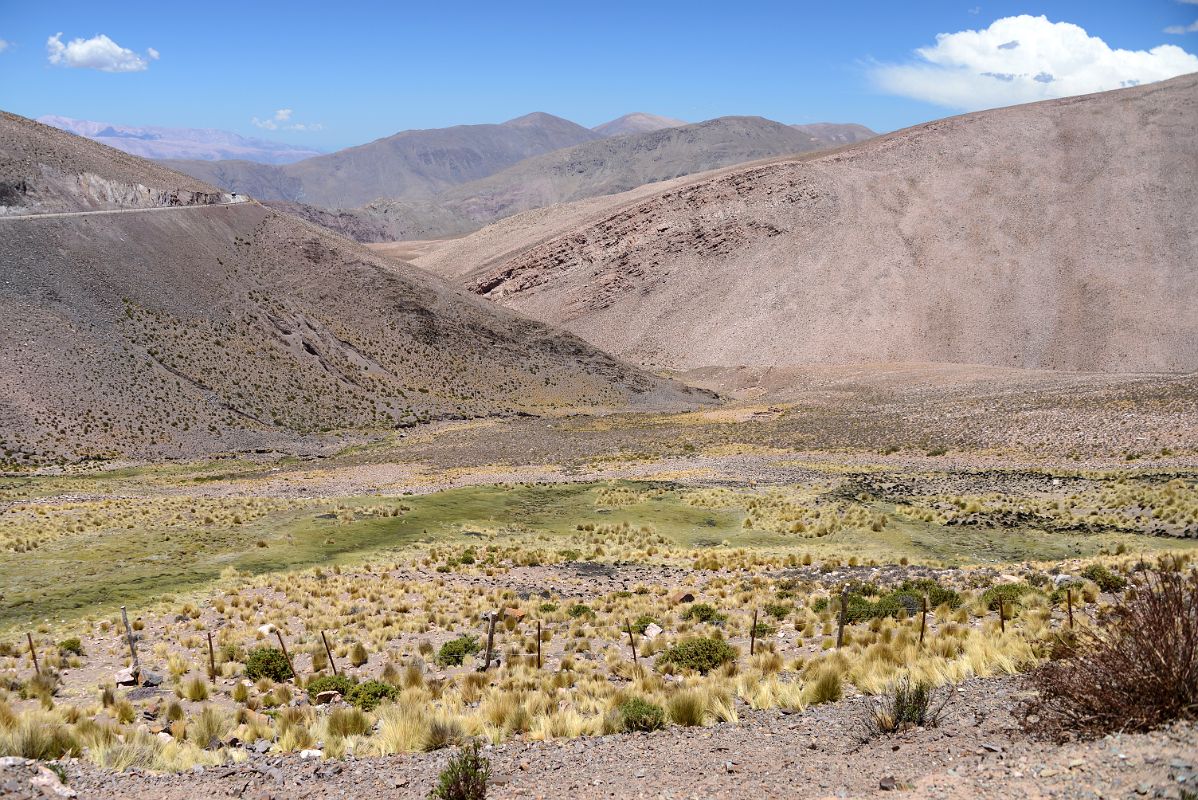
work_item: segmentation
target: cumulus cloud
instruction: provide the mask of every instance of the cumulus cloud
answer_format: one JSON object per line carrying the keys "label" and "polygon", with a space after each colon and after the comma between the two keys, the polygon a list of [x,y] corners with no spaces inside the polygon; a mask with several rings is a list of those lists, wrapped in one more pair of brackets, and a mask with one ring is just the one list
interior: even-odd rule
{"label": "cumulus cloud", "polygon": [[1196,20],[1188,25],[1177,25],[1164,28],[1164,33],[1180,35],[1194,32],[1198,32],[1198,20]]}
{"label": "cumulus cloud", "polygon": [[916,59],[908,63],[880,65],[872,71],[873,81],[884,91],[952,108],[973,110],[1101,91],[1146,83],[1198,71],[1198,57],[1176,46],[1163,44],[1148,50],[1131,51],[1113,48],[1075,24],[1051,21],[1043,16],[1024,15],[997,19],[987,29],[938,34],[935,45],[916,49]]}
{"label": "cumulus cloud", "polygon": [[10,43],[4,39],[0,39],[0,54],[7,50],[10,45]]}
{"label": "cumulus cloud", "polygon": [[293,110],[288,108],[277,109],[271,117],[263,119],[254,116],[250,122],[257,127],[268,130],[319,131],[323,126],[319,123],[300,123],[291,121]]}
{"label": "cumulus cloud", "polygon": [[[106,35],[100,33],[89,39],[76,38],[65,44],[61,40],[63,33],[59,32],[47,39],[46,45],[48,57],[51,64],[67,67],[94,69],[107,72],[133,72],[146,70],[149,65],[148,60],[129,49],[122,47]],[[159,54],[152,47],[148,52],[149,59],[157,59]]]}

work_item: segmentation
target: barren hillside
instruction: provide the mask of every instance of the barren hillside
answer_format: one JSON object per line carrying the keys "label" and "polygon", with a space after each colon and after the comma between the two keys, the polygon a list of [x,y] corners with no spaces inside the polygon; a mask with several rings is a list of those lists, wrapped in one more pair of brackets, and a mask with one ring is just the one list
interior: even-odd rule
{"label": "barren hillside", "polygon": [[[328,431],[385,429],[431,418],[547,411],[567,407],[654,406],[704,397],[624,364],[567,335],[463,293],[420,271],[392,265],[338,236],[252,203],[66,217],[23,216],[0,219],[0,260],[5,265],[0,301],[0,423],[0,452],[8,462],[40,462],[94,455],[186,456],[219,450],[290,445]],[[5,117],[3,176],[34,186],[50,171],[58,182],[73,169],[84,169],[101,180],[203,188],[201,184],[93,142],[16,118]],[[88,182],[76,180],[76,205],[85,205]]]}
{"label": "barren hillside", "polygon": [[522,215],[446,245],[416,263],[442,273],[461,275],[472,290],[552,324],[561,325],[604,349],[643,363],[676,367],[906,361],[970,363],[1063,370],[1184,372],[1198,369],[1198,331],[1193,310],[1198,303],[1198,75],[1128,89],[959,116],[918,126],[828,153],[737,167],[622,195]]}

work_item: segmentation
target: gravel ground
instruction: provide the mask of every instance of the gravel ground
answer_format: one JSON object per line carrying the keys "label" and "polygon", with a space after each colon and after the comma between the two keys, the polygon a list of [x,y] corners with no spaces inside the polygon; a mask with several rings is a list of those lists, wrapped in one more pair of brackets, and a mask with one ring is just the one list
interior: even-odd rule
{"label": "gravel ground", "polygon": [[[1182,790],[1198,791],[1198,726],[1182,723],[1148,734],[1114,735],[1095,741],[1058,744],[1036,738],[1020,730],[1013,715],[1020,698],[1018,679],[975,679],[957,687],[938,727],[868,738],[862,725],[871,699],[861,697],[807,709],[804,713],[755,712],[741,706],[739,724],[700,728],[672,727],[662,732],[545,742],[513,741],[485,750],[493,765],[492,798],[740,798],[749,796],[803,798],[879,796],[893,791],[911,797],[961,798],[970,797],[1085,798],[1182,797]],[[298,757],[253,756],[246,763],[174,775],[114,774],[77,761],[67,764],[69,786],[83,798],[155,798],[159,800],[240,797],[256,800],[314,800],[318,798],[417,798],[426,796],[450,752],[341,761],[305,761]],[[38,772],[37,765],[0,766],[0,798],[34,798],[58,796],[29,785]]]}

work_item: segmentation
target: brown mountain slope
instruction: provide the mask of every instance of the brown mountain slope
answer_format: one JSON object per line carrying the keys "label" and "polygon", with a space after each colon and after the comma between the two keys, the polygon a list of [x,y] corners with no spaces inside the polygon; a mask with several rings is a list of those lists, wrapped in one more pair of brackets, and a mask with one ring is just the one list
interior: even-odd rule
{"label": "brown mountain slope", "polygon": [[178,160],[162,161],[164,165],[232,191],[244,192],[259,200],[281,200],[328,208],[352,208],[380,198],[411,199],[426,197],[450,186],[482,178],[529,157],[600,138],[600,134],[563,119],[542,113],[534,113],[500,124],[455,126],[450,128],[406,131],[370,143],[284,165],[269,165],[243,161],[210,161]]}
{"label": "brown mountain slope", "polygon": [[874,137],[877,133],[862,125],[854,123],[813,123],[809,124],[797,124],[792,127],[810,135],[819,142],[821,147],[831,147],[859,142]]}
{"label": "brown mountain slope", "polygon": [[0,111],[0,216],[36,213],[55,213],[120,208],[200,204],[224,202],[232,199],[213,186],[166,169],[158,165],[107,147],[98,147],[84,139],[23,117]]}
{"label": "brown mountain slope", "polygon": [[683,368],[707,365],[765,365],[867,361],[959,362],[1066,370],[1187,371],[1198,369],[1198,279],[1198,74],[1130,89],[971,114],[926,124],[829,153],[727,169],[665,187],[518,217],[446,245],[417,264],[464,277],[471,289],[548,322],[564,326],[600,347],[641,362]]}
{"label": "brown mountain slope", "polygon": [[[654,406],[706,399],[616,360],[575,338],[461,292],[422,271],[388,263],[342,238],[251,202],[58,217],[32,215],[0,218],[0,341],[0,462],[33,463],[98,455],[186,457],[219,450],[320,443],[325,431],[376,431],[431,418],[547,411],[564,407]],[[1,175],[29,174],[28,183],[50,165],[60,172],[81,163],[103,180],[187,182],[184,178],[92,142],[47,127],[20,125],[29,162],[0,161]]]}

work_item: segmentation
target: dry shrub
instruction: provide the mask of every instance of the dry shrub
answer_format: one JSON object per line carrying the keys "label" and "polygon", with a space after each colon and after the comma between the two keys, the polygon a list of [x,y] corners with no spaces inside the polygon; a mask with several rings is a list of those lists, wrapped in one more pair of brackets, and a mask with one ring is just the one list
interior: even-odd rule
{"label": "dry shrub", "polygon": [[1198,572],[1163,571],[1145,574],[1143,581],[1118,602],[1099,628],[1078,630],[1076,644],[1069,647],[1064,659],[1048,662],[1028,678],[1039,696],[1025,707],[1025,726],[1061,738],[1071,735],[1096,736],[1115,731],[1144,731],[1177,719],[1198,719]]}

